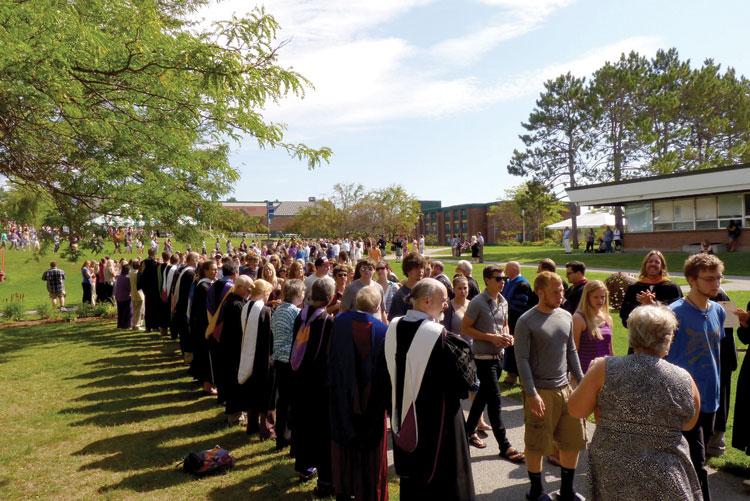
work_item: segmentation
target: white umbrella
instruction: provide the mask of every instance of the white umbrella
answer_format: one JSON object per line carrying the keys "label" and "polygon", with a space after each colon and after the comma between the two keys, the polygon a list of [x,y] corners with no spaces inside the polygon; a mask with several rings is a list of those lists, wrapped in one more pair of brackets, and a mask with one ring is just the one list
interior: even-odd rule
{"label": "white umbrella", "polygon": [[[597,228],[605,226],[615,227],[615,219],[614,215],[606,213],[588,213],[577,216],[577,227],[580,229]],[[552,230],[562,230],[567,227],[572,229],[572,220],[571,218],[546,226],[547,229]]]}

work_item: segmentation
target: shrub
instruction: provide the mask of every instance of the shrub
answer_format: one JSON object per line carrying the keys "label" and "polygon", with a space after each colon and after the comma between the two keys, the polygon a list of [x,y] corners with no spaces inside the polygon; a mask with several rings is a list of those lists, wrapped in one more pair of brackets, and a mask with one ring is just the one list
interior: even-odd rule
{"label": "shrub", "polygon": [[94,306],[89,303],[85,303],[77,309],[77,317],[80,318],[90,317],[94,316]]}
{"label": "shrub", "polygon": [[25,309],[23,301],[11,300],[4,305],[3,310],[3,316],[11,321],[18,321],[22,320],[25,314]]}
{"label": "shrub", "polygon": [[117,311],[116,306],[109,302],[104,301],[97,304],[93,309],[93,315],[91,316],[106,318],[111,318],[116,317]]}
{"label": "shrub", "polygon": [[47,319],[53,319],[59,317],[59,311],[52,307],[51,303],[45,302],[46,303],[39,304],[36,308],[37,315],[40,317],[38,318],[44,320]]}

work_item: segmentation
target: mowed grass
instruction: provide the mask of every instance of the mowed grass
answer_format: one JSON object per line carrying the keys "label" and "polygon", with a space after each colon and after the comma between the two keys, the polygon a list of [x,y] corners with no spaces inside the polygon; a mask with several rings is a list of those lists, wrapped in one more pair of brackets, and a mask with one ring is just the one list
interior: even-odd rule
{"label": "mowed grass", "polygon": [[[284,453],[275,452],[273,441],[260,442],[256,437],[249,439],[241,428],[226,426],[222,408],[216,405],[215,398],[204,397],[198,387],[187,377],[175,343],[162,340],[158,335],[116,330],[113,323],[64,323],[0,330],[0,385],[3,389],[3,404],[0,408],[0,424],[6,443],[0,469],[0,494],[3,499],[269,499],[311,499],[315,481],[300,485],[293,469],[293,461]],[[188,452],[208,449],[218,444],[231,450],[237,461],[236,467],[227,474],[196,480],[179,470],[178,463]],[[395,500],[398,496],[397,483],[392,483],[390,491]]]}
{"label": "mowed grass", "polygon": [[[588,267],[618,270],[639,270],[646,251],[630,251],[621,253],[599,254],[583,253],[583,248],[566,255],[562,247],[550,246],[486,246],[484,253],[484,262],[505,262],[513,260],[535,266],[542,259],[551,257],[560,267],[570,260],[579,260],[585,262]],[[724,262],[726,266],[725,274],[729,275],[750,276],[750,253],[745,252],[723,253],[718,255]],[[671,273],[677,276],[689,254],[681,252],[664,252]],[[471,260],[470,252],[460,258]],[[450,251],[448,250],[440,256],[450,257]],[[446,247],[432,247],[436,249]]]}

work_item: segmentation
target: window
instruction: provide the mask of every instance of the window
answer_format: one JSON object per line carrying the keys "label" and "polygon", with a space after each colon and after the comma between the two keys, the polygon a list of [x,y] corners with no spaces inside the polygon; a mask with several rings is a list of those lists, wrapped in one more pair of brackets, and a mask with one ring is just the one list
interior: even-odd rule
{"label": "window", "polygon": [[696,230],[705,230],[716,229],[718,228],[718,224],[716,219],[712,220],[706,221],[696,221]]}
{"label": "window", "polygon": [[665,223],[669,222],[670,223],[674,220],[673,207],[673,203],[670,199],[669,201],[655,201],[653,204],[653,216],[654,224]]}
{"label": "window", "polygon": [[718,218],[741,218],[743,212],[741,195],[736,194],[718,195]]}
{"label": "window", "polygon": [[717,210],[716,197],[703,197],[699,198],[696,198],[695,202],[696,208],[696,221],[713,220],[717,219]]}
{"label": "window", "polygon": [[649,232],[653,230],[652,221],[652,207],[650,202],[647,203],[635,204],[625,206],[625,215],[627,222],[627,233]]}
{"label": "window", "polygon": [[466,222],[463,222],[461,226],[462,227],[462,231],[465,235],[468,231],[468,226]]}
{"label": "window", "polygon": [[695,212],[694,199],[690,198],[688,199],[679,199],[673,201],[674,216],[673,220],[676,222],[690,222],[690,229],[692,229],[692,223],[695,218]]}
{"label": "window", "polygon": [[746,194],[744,195],[745,209],[745,214],[746,216],[750,216],[750,194]]}

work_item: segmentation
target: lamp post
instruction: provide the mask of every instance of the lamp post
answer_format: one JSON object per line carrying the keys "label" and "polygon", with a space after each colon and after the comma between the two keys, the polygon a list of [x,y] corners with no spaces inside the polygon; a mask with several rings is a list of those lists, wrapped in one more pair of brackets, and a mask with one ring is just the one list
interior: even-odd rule
{"label": "lamp post", "polygon": [[521,210],[522,222],[522,244],[525,244],[525,209],[522,208]]}

